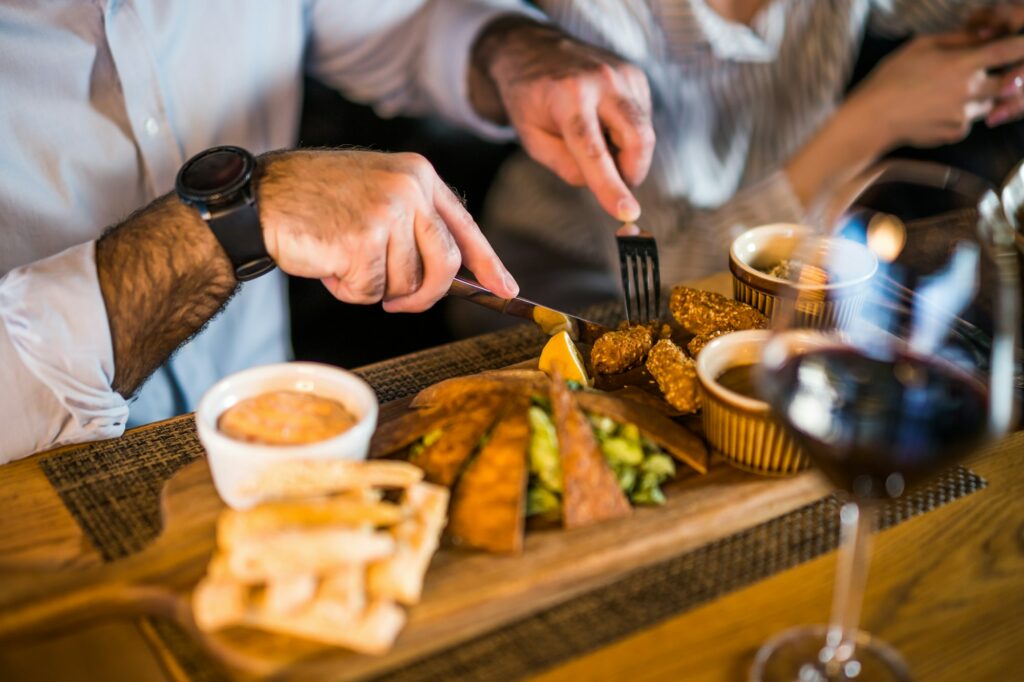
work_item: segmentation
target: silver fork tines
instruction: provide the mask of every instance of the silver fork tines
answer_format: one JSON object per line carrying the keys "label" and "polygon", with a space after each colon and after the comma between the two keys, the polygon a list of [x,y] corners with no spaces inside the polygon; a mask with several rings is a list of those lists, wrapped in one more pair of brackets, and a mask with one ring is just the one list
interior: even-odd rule
{"label": "silver fork tines", "polygon": [[644,324],[658,319],[660,315],[661,295],[659,263],[656,241],[650,233],[638,230],[633,224],[626,224],[616,232],[625,306],[626,318],[630,324],[639,323]]}

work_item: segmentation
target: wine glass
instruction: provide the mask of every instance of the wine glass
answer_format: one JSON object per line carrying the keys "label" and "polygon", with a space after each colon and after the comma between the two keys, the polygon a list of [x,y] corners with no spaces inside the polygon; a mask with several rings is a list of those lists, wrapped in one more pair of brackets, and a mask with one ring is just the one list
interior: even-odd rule
{"label": "wine glass", "polygon": [[[892,214],[862,213],[839,234],[819,232],[806,237],[793,254],[793,279],[774,308],[772,331],[759,372],[761,388],[773,411],[844,499],[840,513],[841,540],[831,618],[827,625],[797,627],[775,636],[758,651],[750,674],[753,681],[910,680],[908,668],[894,648],[858,628],[869,559],[869,544],[879,502],[896,497],[1007,431],[1014,419],[1014,375],[1020,285],[1012,231],[996,194],[987,192],[976,211],[955,213],[920,221],[905,221]],[[829,286],[841,282],[848,265],[848,236],[862,242],[878,261],[877,271],[843,307],[829,305]]]}

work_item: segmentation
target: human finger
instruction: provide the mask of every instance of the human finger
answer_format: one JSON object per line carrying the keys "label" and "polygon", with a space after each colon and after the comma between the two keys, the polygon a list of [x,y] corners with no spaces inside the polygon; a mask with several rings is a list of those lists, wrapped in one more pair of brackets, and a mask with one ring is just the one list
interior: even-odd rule
{"label": "human finger", "polygon": [[985,70],[979,68],[968,80],[968,96],[974,100],[982,100],[993,99],[1000,96],[1001,91],[1003,90],[1003,83],[1001,78],[988,75]]}
{"label": "human finger", "polygon": [[589,103],[583,102],[558,121],[567,147],[572,154],[580,168],[586,183],[606,212],[624,222],[635,221],[640,215],[640,206],[625,184],[612,158],[598,121],[596,107]]}
{"label": "human finger", "polygon": [[387,276],[384,298],[386,300],[412,294],[420,288],[423,278],[423,265],[416,241],[414,229],[415,213],[403,215],[392,224],[387,247],[386,272]]}
{"label": "human finger", "polygon": [[974,122],[986,118],[994,108],[994,100],[990,99],[973,100],[966,103],[964,109],[964,117],[967,122]]}
{"label": "human finger", "polygon": [[598,116],[608,131],[612,142],[618,150],[617,166],[623,177],[630,185],[638,186],[646,176],[652,160],[655,142],[655,134],[650,120],[649,107],[645,107],[633,97],[620,94],[603,98],[598,107]]}
{"label": "human finger", "polygon": [[974,49],[974,63],[981,68],[996,68],[1014,64],[1024,61],[1024,36],[1015,36],[994,40]]}
{"label": "human finger", "polygon": [[575,187],[581,187],[586,184],[582,173],[575,159],[562,138],[538,128],[534,128],[520,133],[520,140],[523,147],[533,159],[555,173],[566,183]]}
{"label": "human finger", "polygon": [[482,285],[499,296],[510,298],[519,294],[519,286],[499,258],[466,208],[454,193],[441,179],[437,178],[434,186],[433,199],[434,207],[440,217],[445,223],[461,254],[461,261],[475,276]]}
{"label": "human finger", "polygon": [[1002,99],[997,102],[995,106],[986,118],[986,124],[990,127],[995,127],[1006,123],[1024,118],[1024,94],[1020,94],[1015,97]]}
{"label": "human finger", "polygon": [[452,280],[460,267],[461,261],[458,247],[444,222],[438,214],[430,209],[417,212],[414,223],[415,239],[423,265],[423,277],[421,285],[414,293],[386,300],[383,305],[384,309],[389,312],[419,312],[429,308],[446,294]]}
{"label": "human finger", "polygon": [[1014,98],[1024,93],[1024,66],[1021,66],[1011,69],[1001,76],[998,96],[1005,98]]}

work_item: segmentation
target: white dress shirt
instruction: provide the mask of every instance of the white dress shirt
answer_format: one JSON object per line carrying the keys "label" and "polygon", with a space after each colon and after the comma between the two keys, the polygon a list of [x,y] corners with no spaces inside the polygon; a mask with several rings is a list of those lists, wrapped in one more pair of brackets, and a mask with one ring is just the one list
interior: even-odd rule
{"label": "white dress shirt", "polygon": [[202,392],[223,375],[254,365],[286,360],[290,353],[284,278],[278,271],[247,284],[211,324],[156,372],[130,404],[110,388],[115,371],[109,328],[94,261],[94,240],[107,228],[172,189],[177,170],[192,155],[212,145],[237,144],[256,154],[296,144],[303,72],[314,75],[354,99],[374,103],[382,114],[434,111],[487,137],[508,138],[511,132],[477,119],[467,100],[467,59],[476,34],[499,13],[518,10],[518,0],[312,0],[165,2],[154,0],[9,0],[0,5],[0,278],[0,463],[61,443],[120,436],[126,425],[151,421],[193,409]]}
{"label": "white dress shirt", "polygon": [[[643,212],[639,224],[657,236],[663,284],[669,285],[725,269],[728,244],[742,230],[764,223],[802,221],[805,212],[781,167],[835,111],[841,102],[867,26],[889,35],[954,28],[977,6],[997,4],[999,0],[775,0],[765,5],[749,26],[724,19],[703,0],[539,0],[538,4],[554,22],[580,39],[604,46],[643,68],[651,83],[657,143],[649,177],[636,193]],[[619,265],[613,235],[616,224],[584,189],[571,188],[520,152],[505,164],[487,201],[484,224],[488,231],[546,246],[549,251],[616,272]],[[516,275],[516,262],[505,262]]]}

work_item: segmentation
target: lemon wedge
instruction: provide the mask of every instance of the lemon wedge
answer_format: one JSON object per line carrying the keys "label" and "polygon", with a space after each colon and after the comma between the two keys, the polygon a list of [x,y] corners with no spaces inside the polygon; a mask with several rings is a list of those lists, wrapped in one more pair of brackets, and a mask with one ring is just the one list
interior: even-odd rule
{"label": "lemon wedge", "polygon": [[591,381],[586,371],[582,357],[569,335],[567,331],[560,331],[549,339],[542,350],[539,361],[539,369],[550,376],[556,367],[565,380],[574,380],[585,386],[591,386]]}
{"label": "lemon wedge", "polygon": [[541,329],[546,334],[553,335],[563,330],[568,331],[572,331],[572,324],[568,317],[564,314],[541,306],[535,307],[532,314],[534,321]]}

